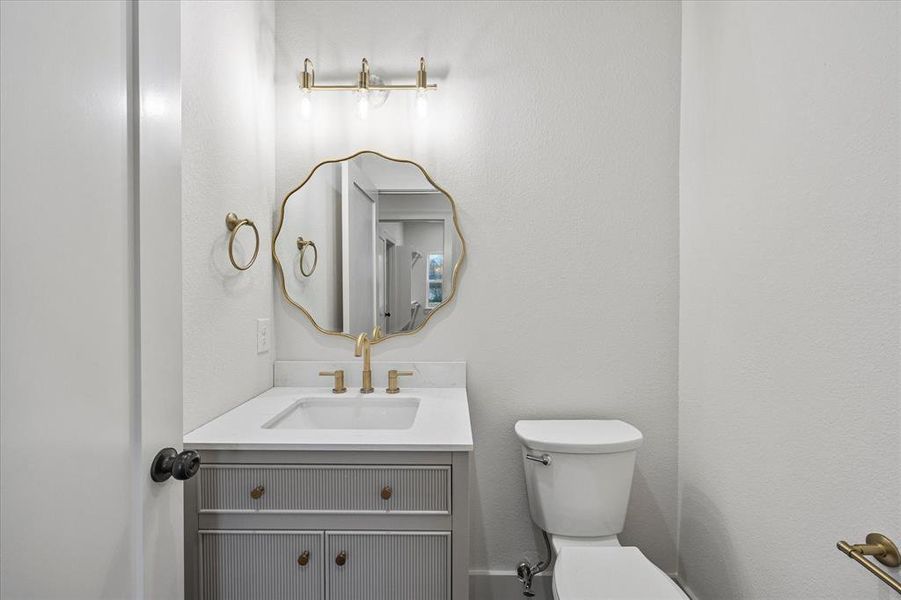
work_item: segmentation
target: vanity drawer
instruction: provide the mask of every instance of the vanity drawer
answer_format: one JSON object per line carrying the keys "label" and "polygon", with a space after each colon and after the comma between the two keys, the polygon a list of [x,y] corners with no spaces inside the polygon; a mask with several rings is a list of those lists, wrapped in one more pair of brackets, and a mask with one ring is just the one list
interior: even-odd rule
{"label": "vanity drawer", "polygon": [[205,600],[247,600],[253,598],[272,600],[319,600],[324,597],[323,567],[325,563],[323,532],[288,531],[199,531],[200,599]]}
{"label": "vanity drawer", "polygon": [[375,465],[237,465],[203,465],[198,475],[198,510],[202,513],[256,512],[273,513],[389,513],[449,514],[451,510],[450,500],[451,476],[450,465],[385,466]]}

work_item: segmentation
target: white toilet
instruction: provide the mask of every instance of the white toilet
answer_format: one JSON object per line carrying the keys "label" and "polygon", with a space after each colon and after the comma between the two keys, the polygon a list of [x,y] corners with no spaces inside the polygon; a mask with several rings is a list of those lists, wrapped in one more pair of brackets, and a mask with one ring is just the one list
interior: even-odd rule
{"label": "white toilet", "polygon": [[556,557],[553,580],[554,599],[561,600],[683,600],[689,599],[673,580],[646,558],[637,547],[621,547],[617,536],[622,530],[629,498],[636,454],[643,439],[641,432],[630,424],[617,420],[524,420],[516,423],[515,432],[521,442],[531,516],[534,522],[549,534]]}

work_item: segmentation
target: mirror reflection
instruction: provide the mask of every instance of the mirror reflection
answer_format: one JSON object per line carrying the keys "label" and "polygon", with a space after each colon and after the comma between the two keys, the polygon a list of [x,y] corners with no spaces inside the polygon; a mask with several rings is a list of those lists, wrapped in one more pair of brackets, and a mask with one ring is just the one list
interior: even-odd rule
{"label": "mirror reflection", "polygon": [[363,152],[347,159],[321,163],[304,183],[285,198],[273,249],[281,274],[286,298],[326,333],[340,333],[354,337],[364,332],[375,338],[416,331],[440,307],[452,298],[454,287],[455,266],[463,258],[464,244],[456,224],[453,200],[431,182],[422,169],[413,162],[391,159],[373,152]]}

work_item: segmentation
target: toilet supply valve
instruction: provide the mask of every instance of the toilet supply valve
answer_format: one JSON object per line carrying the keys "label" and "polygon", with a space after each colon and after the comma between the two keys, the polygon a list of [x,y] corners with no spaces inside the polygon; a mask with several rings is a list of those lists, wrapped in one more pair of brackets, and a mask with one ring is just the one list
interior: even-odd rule
{"label": "toilet supply valve", "polygon": [[535,593],[531,590],[533,574],[532,567],[529,562],[524,560],[518,564],[516,571],[518,579],[523,585],[523,596],[528,597],[534,597]]}
{"label": "toilet supply valve", "polygon": [[542,529],[542,534],[545,544],[545,548],[547,555],[547,560],[540,560],[536,565],[532,566],[528,560],[521,561],[517,566],[516,571],[517,577],[523,585],[523,596],[528,597],[534,597],[535,593],[532,590],[533,577],[549,568],[551,564],[553,556],[550,541],[547,532]]}

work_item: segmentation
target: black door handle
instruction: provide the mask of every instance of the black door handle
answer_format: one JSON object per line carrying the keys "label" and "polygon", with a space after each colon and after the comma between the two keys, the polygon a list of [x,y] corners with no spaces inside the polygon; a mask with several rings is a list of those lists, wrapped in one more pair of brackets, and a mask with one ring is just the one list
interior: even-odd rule
{"label": "black door handle", "polygon": [[177,480],[188,480],[198,472],[201,462],[199,453],[193,450],[187,450],[179,453],[173,448],[164,448],[158,452],[152,463],[150,471],[151,479],[156,482],[163,482],[173,477]]}

